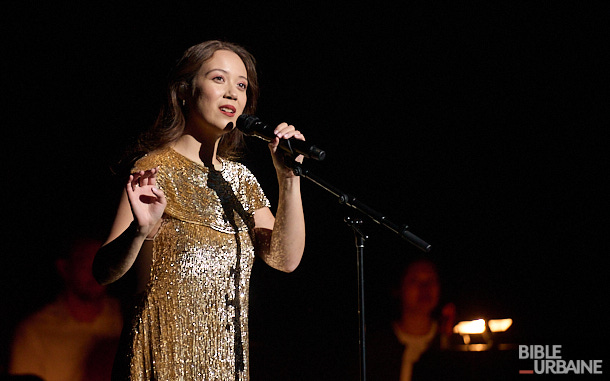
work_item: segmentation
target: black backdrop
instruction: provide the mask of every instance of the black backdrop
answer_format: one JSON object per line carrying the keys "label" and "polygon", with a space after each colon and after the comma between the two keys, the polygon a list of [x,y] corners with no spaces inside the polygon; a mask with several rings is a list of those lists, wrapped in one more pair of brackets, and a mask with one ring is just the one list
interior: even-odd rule
{"label": "black backdrop", "polygon": [[[607,334],[604,312],[606,283],[605,196],[601,187],[608,170],[601,130],[608,125],[601,112],[607,106],[606,65],[608,30],[602,27],[606,10],[577,2],[547,3],[547,7],[515,4],[440,5],[344,6],[239,7],[228,4],[152,3],[145,7],[120,5],[63,6],[27,2],[4,9],[2,24],[4,157],[2,182],[5,224],[2,254],[3,304],[3,357],[13,324],[51,297],[58,284],[50,264],[67,232],[84,229],[104,235],[112,219],[121,185],[109,169],[132,138],[154,121],[168,70],[186,47],[214,37],[244,44],[257,58],[262,92],[258,117],[273,124],[288,120],[303,131],[308,139],[328,151],[326,161],[309,165],[315,173],[400,223],[410,224],[411,231],[433,245],[430,255],[440,264],[444,281],[444,299],[457,303],[459,319],[512,317],[515,343],[563,344],[598,358]],[[307,247],[301,267],[291,275],[280,274],[257,262],[253,274],[251,316],[253,348],[265,351],[264,364],[306,375],[324,368],[329,375],[357,366],[356,263],[352,232],[341,222],[350,211],[341,208],[333,197],[304,180],[303,193],[308,229]],[[367,221],[366,266],[367,313],[372,322],[387,316],[388,290],[397,267],[419,253],[415,247]],[[274,203],[276,183],[264,143],[250,140],[247,161]]]}

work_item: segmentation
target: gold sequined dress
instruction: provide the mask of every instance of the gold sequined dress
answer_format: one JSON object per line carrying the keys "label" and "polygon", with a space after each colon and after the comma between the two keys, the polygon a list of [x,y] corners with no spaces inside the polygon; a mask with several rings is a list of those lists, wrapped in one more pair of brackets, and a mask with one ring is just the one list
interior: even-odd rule
{"label": "gold sequined dress", "polygon": [[249,282],[254,256],[252,236],[254,210],[270,205],[257,181],[245,165],[223,159],[221,171],[207,168],[190,160],[168,147],[141,158],[134,167],[136,171],[159,167],[157,186],[165,192],[167,202],[162,225],[154,239],[150,280],[143,295],[139,298],[126,331],[123,358],[124,368],[116,371],[124,380],[248,380],[248,310]]}

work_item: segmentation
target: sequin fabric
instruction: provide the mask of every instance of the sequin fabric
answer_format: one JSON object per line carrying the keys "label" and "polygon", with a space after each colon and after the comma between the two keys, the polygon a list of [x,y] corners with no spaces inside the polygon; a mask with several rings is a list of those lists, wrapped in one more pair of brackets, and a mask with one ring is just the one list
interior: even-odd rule
{"label": "sequin fabric", "polygon": [[244,165],[222,159],[223,168],[219,171],[207,168],[188,159],[169,147],[141,158],[134,167],[136,171],[159,167],[157,186],[164,191],[168,201],[163,219],[163,223],[153,242],[153,256],[149,283],[134,311],[131,321],[129,340],[129,380],[249,380],[248,347],[248,322],[247,318],[250,275],[254,258],[254,251],[251,234],[254,223],[254,210],[270,205],[257,180]]}

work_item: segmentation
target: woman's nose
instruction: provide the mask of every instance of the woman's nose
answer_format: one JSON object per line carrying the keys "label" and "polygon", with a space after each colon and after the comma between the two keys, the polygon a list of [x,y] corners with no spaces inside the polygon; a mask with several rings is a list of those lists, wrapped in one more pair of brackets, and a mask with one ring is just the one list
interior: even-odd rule
{"label": "woman's nose", "polygon": [[227,86],[227,88],[225,91],[224,98],[233,100],[237,100],[237,94],[235,90],[231,86]]}

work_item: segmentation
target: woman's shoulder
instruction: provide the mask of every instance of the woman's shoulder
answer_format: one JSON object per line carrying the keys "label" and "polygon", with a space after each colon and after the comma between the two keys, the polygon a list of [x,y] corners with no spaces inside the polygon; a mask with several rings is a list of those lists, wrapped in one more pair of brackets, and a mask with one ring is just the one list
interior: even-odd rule
{"label": "woman's shoulder", "polygon": [[170,151],[170,147],[163,147],[147,153],[142,156],[136,160],[132,172],[143,170],[147,170],[158,166],[162,164],[162,161],[166,160]]}
{"label": "woman's shoulder", "polygon": [[251,181],[256,180],[256,177],[248,167],[247,165],[241,162],[227,159],[223,159],[223,172],[225,176],[234,177],[243,181]]}
{"label": "woman's shoulder", "polygon": [[230,159],[226,159],[222,158],[223,164],[223,169],[235,170],[245,172],[250,172],[249,168],[243,163],[235,160]]}

